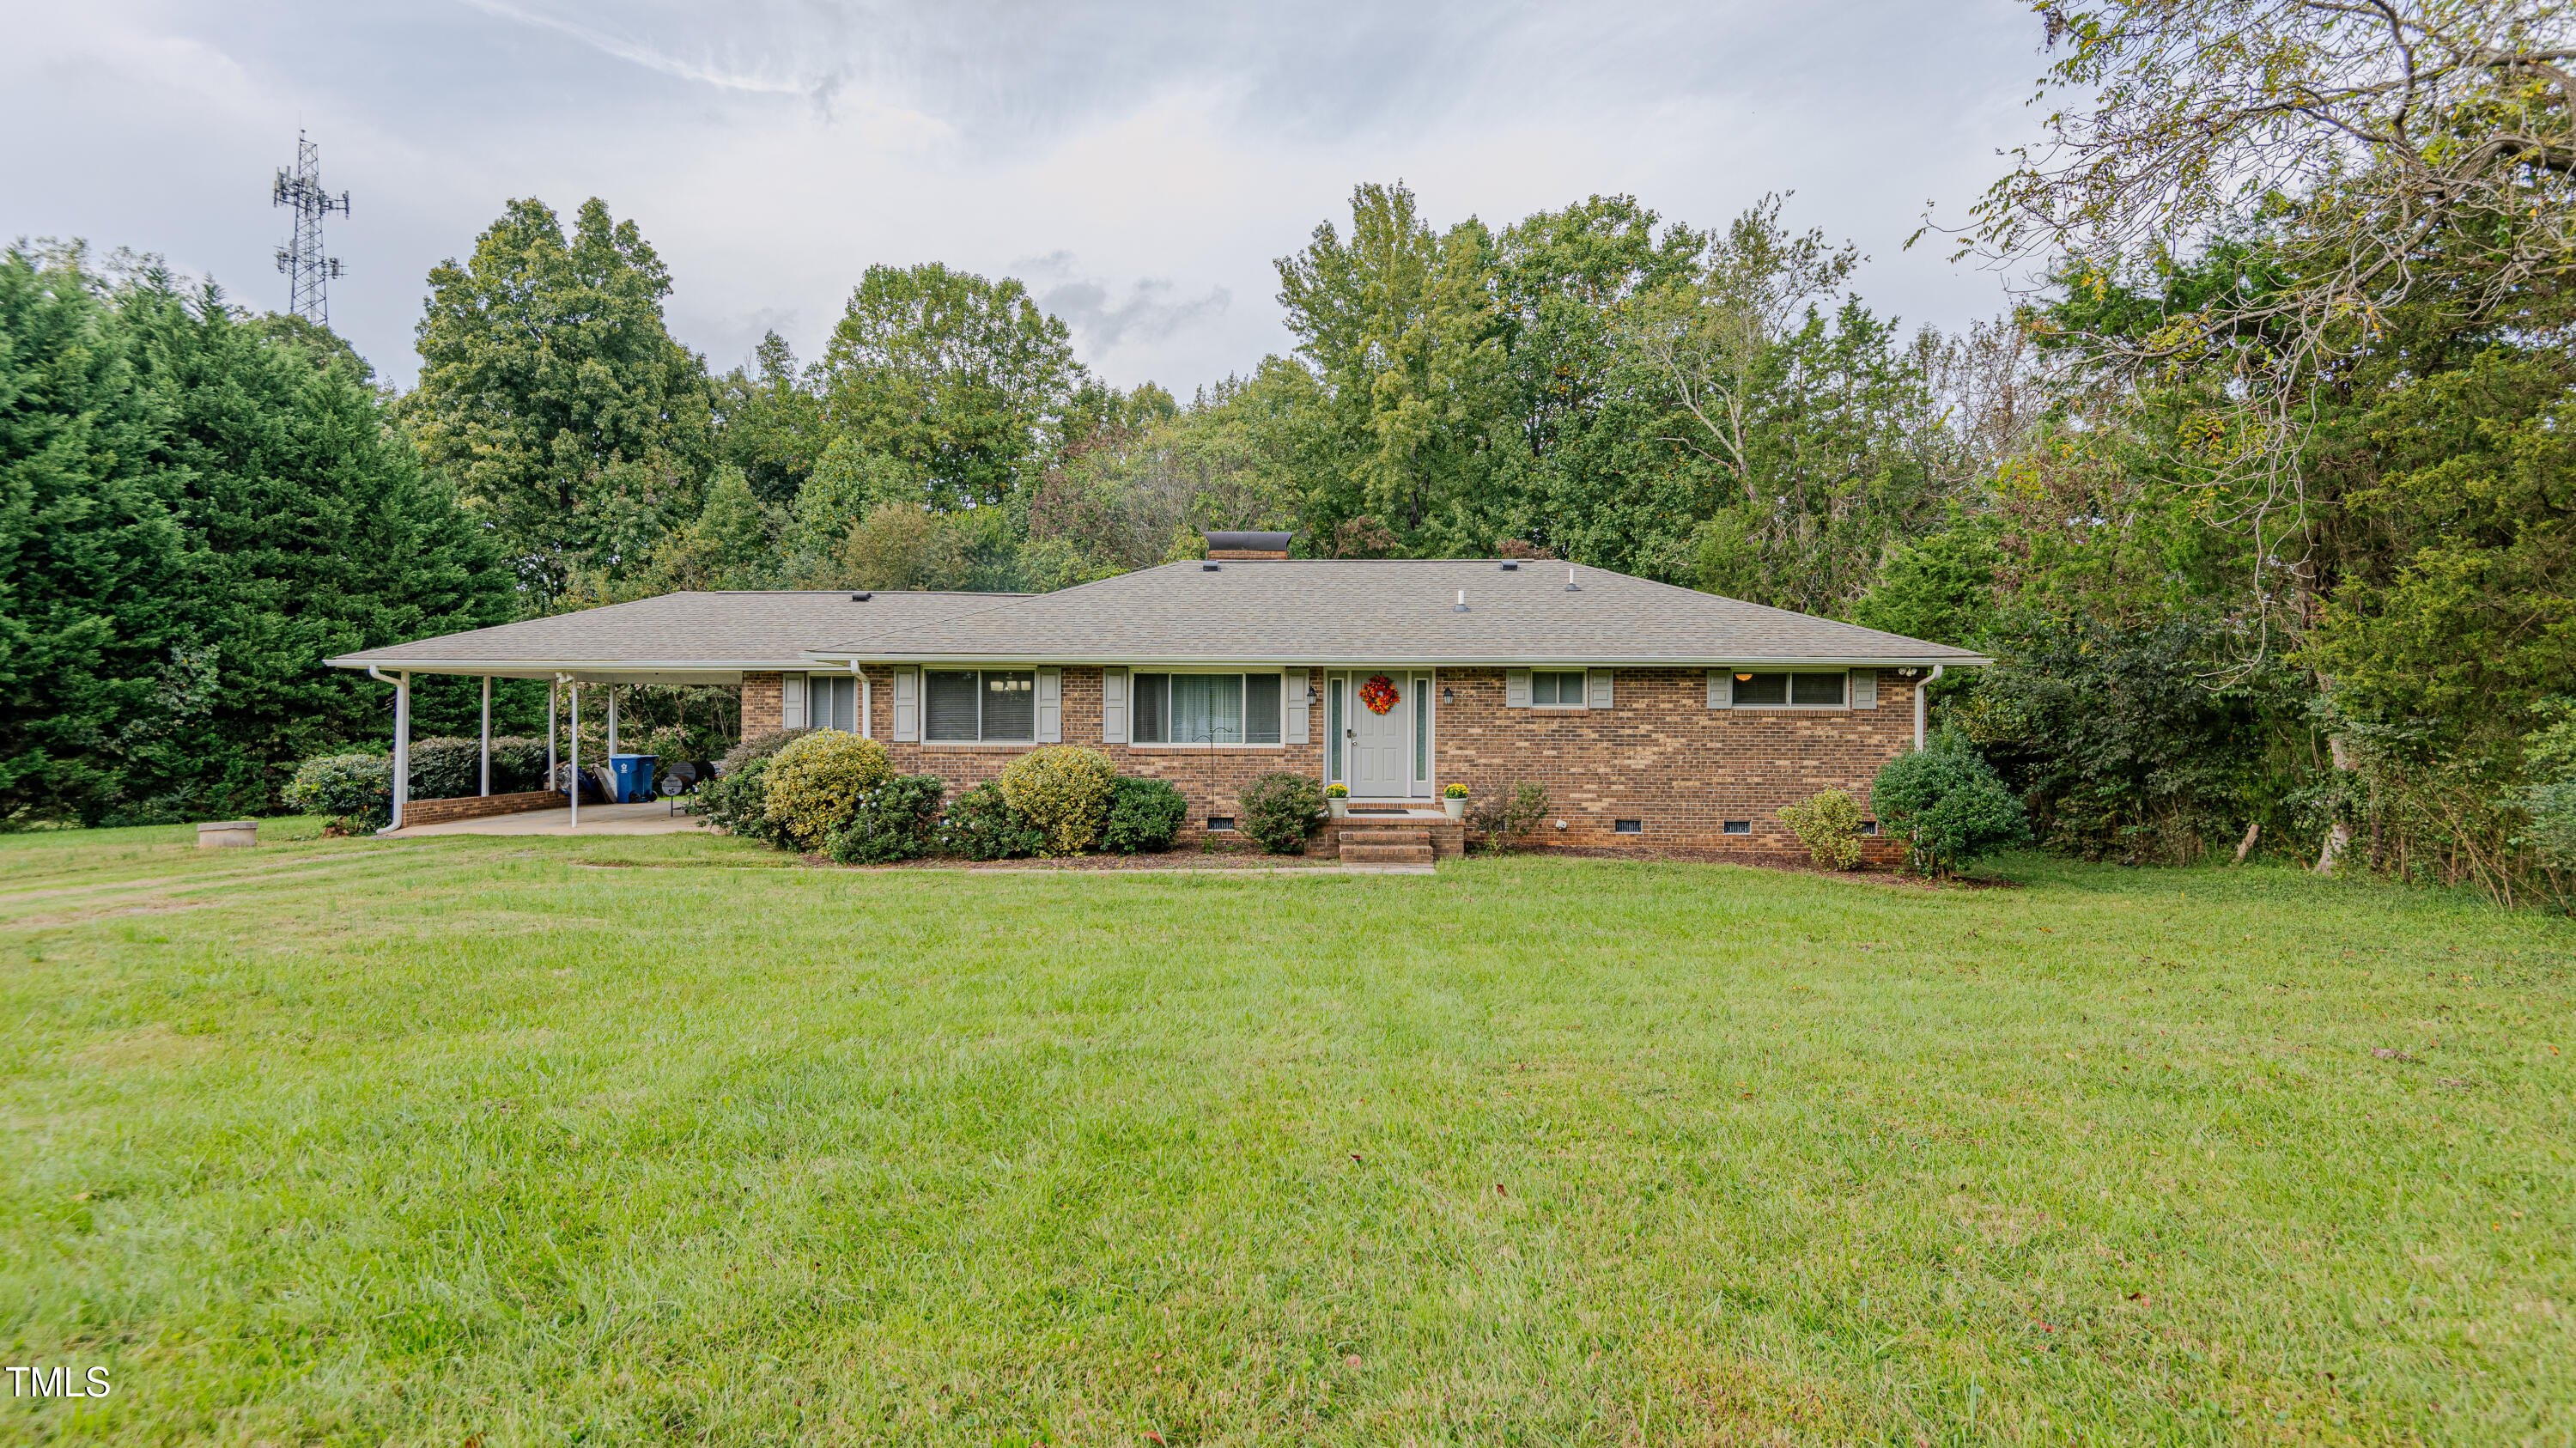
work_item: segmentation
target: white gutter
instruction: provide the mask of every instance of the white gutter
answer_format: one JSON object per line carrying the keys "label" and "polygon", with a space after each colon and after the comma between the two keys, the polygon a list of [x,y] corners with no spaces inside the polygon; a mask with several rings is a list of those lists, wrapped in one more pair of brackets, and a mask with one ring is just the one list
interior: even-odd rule
{"label": "white gutter", "polygon": [[1965,667],[1992,665],[1992,658],[1973,655],[1948,656],[1944,659],[1819,657],[1783,658],[1651,658],[1510,656],[1478,659],[1445,656],[1407,661],[1378,651],[1328,655],[1248,654],[1149,657],[1117,654],[925,653],[898,656],[816,652],[803,667],[864,663],[923,667],[942,664],[1152,667],[1198,667],[1248,665],[1320,668],[1350,667],[1355,657],[1374,665],[1420,669],[1483,667],[1556,669],[1611,668],[1758,668],[1762,669],[1939,668],[1952,663]]}
{"label": "white gutter", "polygon": [[352,655],[323,659],[325,667],[356,669],[384,666],[427,672],[540,676],[549,671],[585,671],[601,673],[664,672],[697,673],[726,673],[744,671],[784,671],[805,669],[810,665],[811,655],[787,659],[674,660],[603,658],[492,658],[470,659],[429,657],[370,660]]}

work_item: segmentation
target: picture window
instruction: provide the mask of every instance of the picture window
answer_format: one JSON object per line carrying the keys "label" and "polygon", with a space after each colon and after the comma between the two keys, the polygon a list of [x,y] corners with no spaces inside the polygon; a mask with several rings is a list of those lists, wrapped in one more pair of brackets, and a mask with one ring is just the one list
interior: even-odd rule
{"label": "picture window", "polygon": [[1281,743],[1282,694],[1280,674],[1136,673],[1133,677],[1133,742],[1143,744],[1193,745],[1275,744]]}

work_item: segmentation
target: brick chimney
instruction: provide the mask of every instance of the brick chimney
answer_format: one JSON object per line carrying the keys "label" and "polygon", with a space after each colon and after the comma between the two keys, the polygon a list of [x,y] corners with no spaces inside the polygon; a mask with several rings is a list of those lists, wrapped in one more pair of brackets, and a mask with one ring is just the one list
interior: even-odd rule
{"label": "brick chimney", "polygon": [[1286,532],[1209,531],[1202,534],[1208,546],[1208,559],[1218,561],[1285,561],[1293,534]]}

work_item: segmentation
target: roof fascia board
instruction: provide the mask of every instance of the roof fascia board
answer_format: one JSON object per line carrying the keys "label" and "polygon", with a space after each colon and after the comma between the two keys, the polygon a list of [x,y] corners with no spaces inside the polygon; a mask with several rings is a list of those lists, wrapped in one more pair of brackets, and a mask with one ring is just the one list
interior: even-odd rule
{"label": "roof fascia board", "polygon": [[327,658],[322,662],[329,667],[360,670],[370,667],[417,672],[478,674],[499,671],[592,671],[698,673],[733,673],[745,671],[803,671],[813,667],[808,657],[783,660],[733,660],[527,659],[491,659],[475,660],[366,657],[362,655]]}

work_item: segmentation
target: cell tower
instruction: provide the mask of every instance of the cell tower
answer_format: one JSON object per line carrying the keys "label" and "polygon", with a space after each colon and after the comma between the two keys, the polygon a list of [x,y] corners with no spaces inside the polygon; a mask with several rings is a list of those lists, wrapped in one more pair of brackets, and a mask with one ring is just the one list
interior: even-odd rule
{"label": "cell tower", "polygon": [[342,275],[340,260],[324,255],[323,219],[335,210],[346,216],[351,208],[346,191],[334,198],[324,190],[320,178],[317,147],[299,130],[297,161],[292,171],[281,167],[276,173],[272,193],[273,205],[293,208],[295,215],[292,243],[276,251],[277,268],[290,282],[290,311],[318,325],[327,325],[327,281]]}

